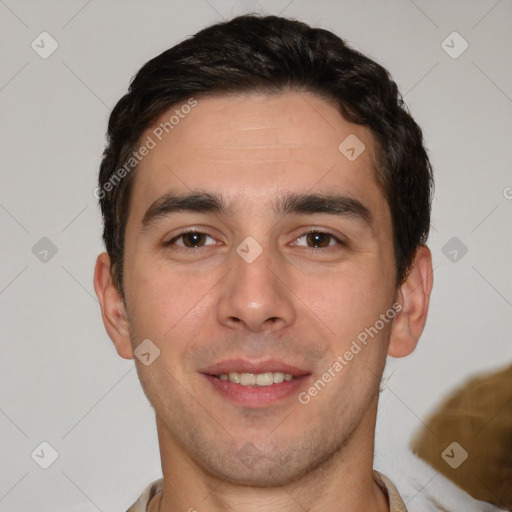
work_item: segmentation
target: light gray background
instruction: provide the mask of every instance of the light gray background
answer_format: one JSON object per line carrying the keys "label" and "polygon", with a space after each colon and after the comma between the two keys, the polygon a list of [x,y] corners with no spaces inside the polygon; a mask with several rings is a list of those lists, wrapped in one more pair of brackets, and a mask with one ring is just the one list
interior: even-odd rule
{"label": "light gray background", "polygon": [[[411,435],[442,396],[474,373],[500,368],[512,359],[509,327],[512,308],[511,260],[512,162],[512,4],[510,0],[446,1],[407,0],[234,2],[225,0],[155,1],[40,1],[0,0],[0,106],[1,110],[0,267],[1,382],[0,391],[0,511],[125,511],[148,483],[161,475],[154,414],[140,387],[133,362],[119,358],[103,327],[91,279],[96,255],[102,250],[100,213],[93,195],[109,112],[127,88],[130,79],[144,62],[205,26],[243,12],[281,13],[331,30],[388,68],[401,88],[411,112],[423,128],[435,171],[436,189],[430,245],[434,255],[435,285],[427,328],[416,352],[406,359],[389,360],[377,428],[378,468],[387,471],[386,460],[406,449]],[[30,46],[43,30],[49,32],[60,46],[48,59],[42,59]],[[54,464],[44,471],[30,455],[45,440],[60,454]],[[449,56],[440,44],[455,30],[470,44],[456,60]],[[59,251],[45,263],[39,260],[31,249],[43,237],[49,238]],[[441,250],[455,236],[468,248],[467,254],[453,263]]]}

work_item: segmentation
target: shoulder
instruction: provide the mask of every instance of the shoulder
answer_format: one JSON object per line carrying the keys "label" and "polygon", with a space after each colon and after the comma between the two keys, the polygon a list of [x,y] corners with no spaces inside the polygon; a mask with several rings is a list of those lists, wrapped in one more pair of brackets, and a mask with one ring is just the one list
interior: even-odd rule
{"label": "shoulder", "polygon": [[163,487],[163,478],[155,481],[148,485],[137,500],[126,512],[147,512],[148,506],[153,497],[157,494],[162,491]]}
{"label": "shoulder", "polygon": [[384,460],[383,455],[376,452],[376,464],[380,471],[384,471],[387,476],[381,475],[396,488],[408,512],[422,512],[426,510],[433,512],[443,512],[455,510],[463,510],[467,512],[497,512],[502,510],[488,503],[475,499],[411,452],[404,448],[398,449],[387,450],[388,457]]}

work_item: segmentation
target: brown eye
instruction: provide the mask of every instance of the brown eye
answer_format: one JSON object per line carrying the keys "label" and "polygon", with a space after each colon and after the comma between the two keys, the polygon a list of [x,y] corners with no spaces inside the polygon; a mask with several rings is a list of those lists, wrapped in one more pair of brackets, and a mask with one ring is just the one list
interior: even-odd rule
{"label": "brown eye", "polygon": [[191,231],[180,234],[165,244],[166,246],[170,246],[175,245],[180,247],[189,248],[200,248],[207,245],[213,245],[212,243],[207,244],[206,242],[208,238],[214,241],[213,238],[205,233]]}
{"label": "brown eye", "polygon": [[333,236],[329,234],[321,232],[311,232],[306,235],[307,244],[314,247],[325,247],[329,246],[329,243]]}
{"label": "brown eye", "polygon": [[185,246],[188,247],[195,247],[202,246],[207,236],[203,233],[191,232],[183,235],[182,236],[183,241]]}
{"label": "brown eye", "polygon": [[327,248],[331,246],[340,245],[344,245],[339,239],[330,233],[316,230],[312,230],[305,233],[301,236],[296,239],[294,245],[310,248],[315,248],[320,249]]}

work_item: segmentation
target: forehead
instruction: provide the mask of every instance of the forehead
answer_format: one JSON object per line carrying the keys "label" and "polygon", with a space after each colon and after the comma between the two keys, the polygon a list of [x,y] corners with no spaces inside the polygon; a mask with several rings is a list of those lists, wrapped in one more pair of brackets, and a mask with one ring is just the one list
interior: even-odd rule
{"label": "forehead", "polygon": [[231,203],[246,207],[251,199],[263,208],[283,191],[302,193],[312,190],[329,194],[335,187],[340,192],[355,196],[363,194],[368,202],[376,206],[383,198],[375,180],[376,157],[373,137],[368,129],[346,121],[336,107],[313,93],[303,92],[287,92],[271,94],[250,93],[197,97],[195,107],[185,108],[192,103],[186,101],[174,106],[159,117],[142,136],[143,141],[151,139],[155,145],[137,166],[132,193],[133,200],[130,215],[142,216],[141,210],[164,193],[171,191],[189,192],[194,189],[210,190],[228,197]]}

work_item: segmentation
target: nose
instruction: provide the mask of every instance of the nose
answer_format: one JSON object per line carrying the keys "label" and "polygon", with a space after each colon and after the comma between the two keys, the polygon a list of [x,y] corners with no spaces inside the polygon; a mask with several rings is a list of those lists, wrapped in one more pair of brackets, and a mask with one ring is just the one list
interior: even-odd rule
{"label": "nose", "polygon": [[254,261],[250,262],[243,259],[238,253],[234,252],[233,257],[233,266],[227,276],[218,304],[218,319],[221,324],[236,329],[245,329],[252,332],[276,332],[294,323],[296,316],[296,312],[293,301],[293,294],[286,284],[286,278],[283,267],[278,265],[277,258],[272,259],[269,249],[265,249]]}

